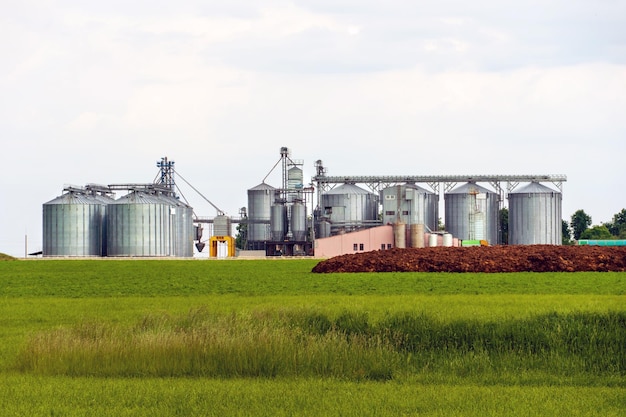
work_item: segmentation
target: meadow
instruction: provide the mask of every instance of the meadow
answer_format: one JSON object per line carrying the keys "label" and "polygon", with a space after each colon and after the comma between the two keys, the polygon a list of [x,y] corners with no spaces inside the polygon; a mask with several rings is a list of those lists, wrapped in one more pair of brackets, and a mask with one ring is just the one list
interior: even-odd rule
{"label": "meadow", "polygon": [[0,262],[0,415],[122,415],[276,415],[418,415],[441,416],[532,415],[617,416],[626,413],[626,273],[549,273],[459,274],[429,273],[311,274],[315,259],[227,260],[40,260]]}

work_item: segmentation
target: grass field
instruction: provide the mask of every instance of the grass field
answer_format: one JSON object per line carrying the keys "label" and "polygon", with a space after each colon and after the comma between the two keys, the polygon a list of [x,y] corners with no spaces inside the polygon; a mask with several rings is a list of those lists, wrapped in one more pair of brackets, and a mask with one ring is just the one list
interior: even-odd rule
{"label": "grass field", "polygon": [[423,274],[419,273],[355,274],[311,274],[315,259],[278,260],[49,260],[0,262],[0,415],[133,415],[167,416],[172,415],[416,415],[449,416],[530,415],[617,416],[626,414],[626,273]]}

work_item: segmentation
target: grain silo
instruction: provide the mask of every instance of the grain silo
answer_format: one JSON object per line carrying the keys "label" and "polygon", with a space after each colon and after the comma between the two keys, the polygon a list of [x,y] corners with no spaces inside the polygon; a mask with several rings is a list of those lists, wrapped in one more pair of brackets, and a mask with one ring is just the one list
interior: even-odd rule
{"label": "grain silo", "polygon": [[383,215],[383,224],[392,224],[400,221],[408,225],[419,224],[423,224],[432,230],[437,230],[439,201],[438,195],[414,184],[404,184],[385,188],[381,192]]}
{"label": "grain silo", "polygon": [[277,242],[285,240],[286,235],[288,226],[287,219],[287,208],[284,203],[280,202],[275,202],[271,207],[270,222],[271,240]]}
{"label": "grain silo", "polygon": [[144,257],[175,256],[175,239],[172,234],[174,229],[173,225],[175,221],[176,209],[172,207],[170,202],[157,196],[138,190],[134,190],[110,204],[108,208],[108,216],[107,229],[108,233],[107,250],[108,256],[133,256]]}
{"label": "grain silo", "polygon": [[247,234],[248,245],[247,249],[254,250],[265,250],[265,242],[271,240],[270,226],[271,214],[271,208],[275,201],[277,189],[265,183],[262,183],[248,190],[248,213]]}
{"label": "grain silo", "polygon": [[297,242],[302,242],[306,240],[307,236],[307,216],[306,207],[302,201],[295,201],[291,207],[290,226],[290,230],[293,236],[293,240]]}
{"label": "grain silo", "polygon": [[445,204],[445,229],[456,238],[463,240],[485,240],[490,244],[497,244],[499,231],[499,194],[471,182],[460,186],[444,194]]}
{"label": "grain silo", "polygon": [[98,195],[80,190],[70,190],[70,191],[48,202],[43,205],[43,256],[72,256],[81,257],[106,255],[106,216],[107,206],[115,200],[104,195]]}
{"label": "grain silo", "polygon": [[367,227],[371,227],[380,224],[378,220],[378,196],[359,187],[353,184],[347,183],[341,185],[322,194],[321,199],[322,220],[326,220],[330,222],[331,226],[331,234],[354,231]]}
{"label": "grain silo", "polygon": [[533,182],[508,194],[509,206],[509,244],[549,244],[560,245],[562,241],[562,194],[548,187],[538,183]]}
{"label": "grain silo", "polygon": [[178,257],[193,257],[193,244],[195,236],[195,231],[193,223],[193,208],[180,200],[170,195],[163,194],[158,197],[166,204],[170,204],[170,213],[172,216],[172,230],[171,234],[172,242],[172,255]]}

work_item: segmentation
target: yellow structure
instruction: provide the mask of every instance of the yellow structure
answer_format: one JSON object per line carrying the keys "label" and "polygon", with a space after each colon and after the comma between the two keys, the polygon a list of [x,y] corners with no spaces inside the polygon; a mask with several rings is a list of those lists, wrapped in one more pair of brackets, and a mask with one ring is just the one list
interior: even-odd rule
{"label": "yellow structure", "polygon": [[227,243],[227,257],[235,257],[235,238],[228,236],[212,236],[209,241],[209,257],[218,257],[218,243]]}

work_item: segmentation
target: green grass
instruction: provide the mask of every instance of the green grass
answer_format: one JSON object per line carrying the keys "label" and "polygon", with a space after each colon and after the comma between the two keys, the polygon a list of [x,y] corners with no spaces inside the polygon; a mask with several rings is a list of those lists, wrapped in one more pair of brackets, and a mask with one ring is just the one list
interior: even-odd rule
{"label": "green grass", "polygon": [[420,294],[601,294],[626,295],[626,274],[617,272],[573,273],[518,273],[496,274],[420,273],[388,273],[314,274],[310,272],[317,261],[312,259],[292,260],[228,260],[218,261],[164,260],[46,260],[0,263],[0,294],[11,297],[64,297],[68,298],[137,296],[144,297],[215,295],[267,296],[274,295],[397,295]]}
{"label": "green grass", "polygon": [[460,416],[511,415],[623,416],[626,409],[625,349],[626,273],[423,274],[419,273],[355,274],[311,274],[315,259],[294,260],[226,260],[222,261],[172,260],[36,260],[0,262],[0,415],[411,415]]}

